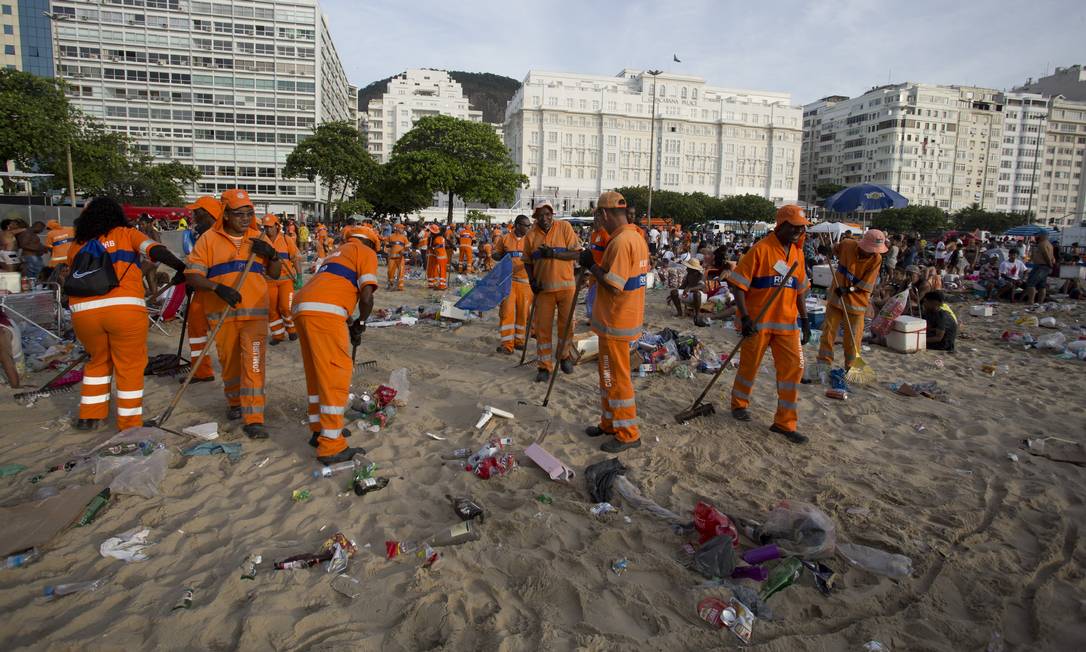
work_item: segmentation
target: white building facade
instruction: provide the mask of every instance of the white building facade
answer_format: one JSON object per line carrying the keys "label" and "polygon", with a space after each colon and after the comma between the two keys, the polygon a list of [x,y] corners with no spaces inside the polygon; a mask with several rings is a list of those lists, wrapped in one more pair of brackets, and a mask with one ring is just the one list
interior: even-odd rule
{"label": "white building facade", "polygon": [[[787,93],[737,90],[708,86],[703,78],[662,72],[655,79],[644,71],[626,69],[614,77],[531,71],[507,106],[503,137],[513,160],[531,181],[517,203],[528,209],[537,197],[551,200],[560,214],[591,207],[601,191],[625,186],[648,185],[650,162],[654,189],[682,192],[701,192],[714,196],[757,194],[780,204],[796,201],[802,128],[800,108],[791,106]],[[652,125],[653,90],[656,94],[655,129]]]}
{"label": "white building facade", "polygon": [[370,101],[366,111],[366,119],[363,123],[369,149],[379,163],[387,162],[397,141],[412,128],[419,119],[427,116],[446,115],[465,120],[482,122],[482,111],[471,109],[468,99],[464,96],[461,84],[452,79],[446,71],[427,69],[410,69],[390,80],[383,95]]}
{"label": "white building facade", "polygon": [[260,210],[292,215],[317,211],[325,195],[319,183],[282,176],[282,169],[295,144],[322,122],[351,119],[353,101],[341,62],[333,44],[325,18],[315,0],[209,2],[172,0],[109,0],[104,2],[54,1],[51,10],[62,19],[57,26],[59,75],[70,84],[69,99],[82,111],[101,120],[108,128],[127,134],[138,148],[162,161],[173,160],[197,166],[204,176],[186,194],[215,194],[232,187],[247,189]]}

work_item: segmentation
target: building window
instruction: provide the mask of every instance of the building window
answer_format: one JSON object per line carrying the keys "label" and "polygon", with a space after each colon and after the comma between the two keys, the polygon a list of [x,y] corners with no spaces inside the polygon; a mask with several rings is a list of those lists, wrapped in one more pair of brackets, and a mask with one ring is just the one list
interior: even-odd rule
{"label": "building window", "polygon": [[13,35],[13,26],[11,25],[6,24],[4,25],[3,26],[3,33],[6,35]]}
{"label": "building window", "polygon": [[4,46],[4,51],[5,55],[15,55],[15,49],[14,45],[8,44]]}
{"label": "building window", "polygon": [[10,5],[4,4],[6,5],[2,5],[2,11],[3,15],[12,15],[12,6]]}

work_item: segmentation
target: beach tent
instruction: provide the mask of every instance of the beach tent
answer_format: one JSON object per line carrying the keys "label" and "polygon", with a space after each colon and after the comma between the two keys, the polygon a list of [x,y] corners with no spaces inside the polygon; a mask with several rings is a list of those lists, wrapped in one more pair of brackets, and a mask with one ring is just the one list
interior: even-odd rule
{"label": "beach tent", "polygon": [[832,242],[837,242],[845,232],[850,231],[855,235],[862,235],[866,229],[860,225],[841,222],[823,222],[807,229],[809,234],[828,234]]}

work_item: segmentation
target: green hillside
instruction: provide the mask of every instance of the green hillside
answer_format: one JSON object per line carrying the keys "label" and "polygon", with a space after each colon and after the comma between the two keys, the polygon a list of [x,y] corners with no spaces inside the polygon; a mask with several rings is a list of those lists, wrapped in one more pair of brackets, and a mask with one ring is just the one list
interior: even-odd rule
{"label": "green hillside", "polygon": [[[472,108],[483,112],[483,120],[492,123],[503,123],[506,103],[520,87],[520,82],[511,78],[495,74],[458,71],[448,71],[451,78],[461,84]],[[365,111],[370,100],[383,94],[392,76],[370,84],[359,90],[358,105],[360,111]]]}

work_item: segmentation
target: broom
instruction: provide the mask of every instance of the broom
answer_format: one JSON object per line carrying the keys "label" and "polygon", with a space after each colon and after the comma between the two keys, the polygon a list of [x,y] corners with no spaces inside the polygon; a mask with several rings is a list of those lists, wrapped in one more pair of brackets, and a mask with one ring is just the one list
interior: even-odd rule
{"label": "broom", "polygon": [[[869,384],[876,380],[877,375],[874,369],[862,359],[861,343],[854,335],[848,313],[844,308],[845,301],[841,300],[843,319],[845,326],[846,335],[853,344],[855,352],[855,356],[846,373],[846,381],[853,384]],[[830,292],[832,293],[838,285],[838,277],[835,269],[833,273],[834,285]]]}

